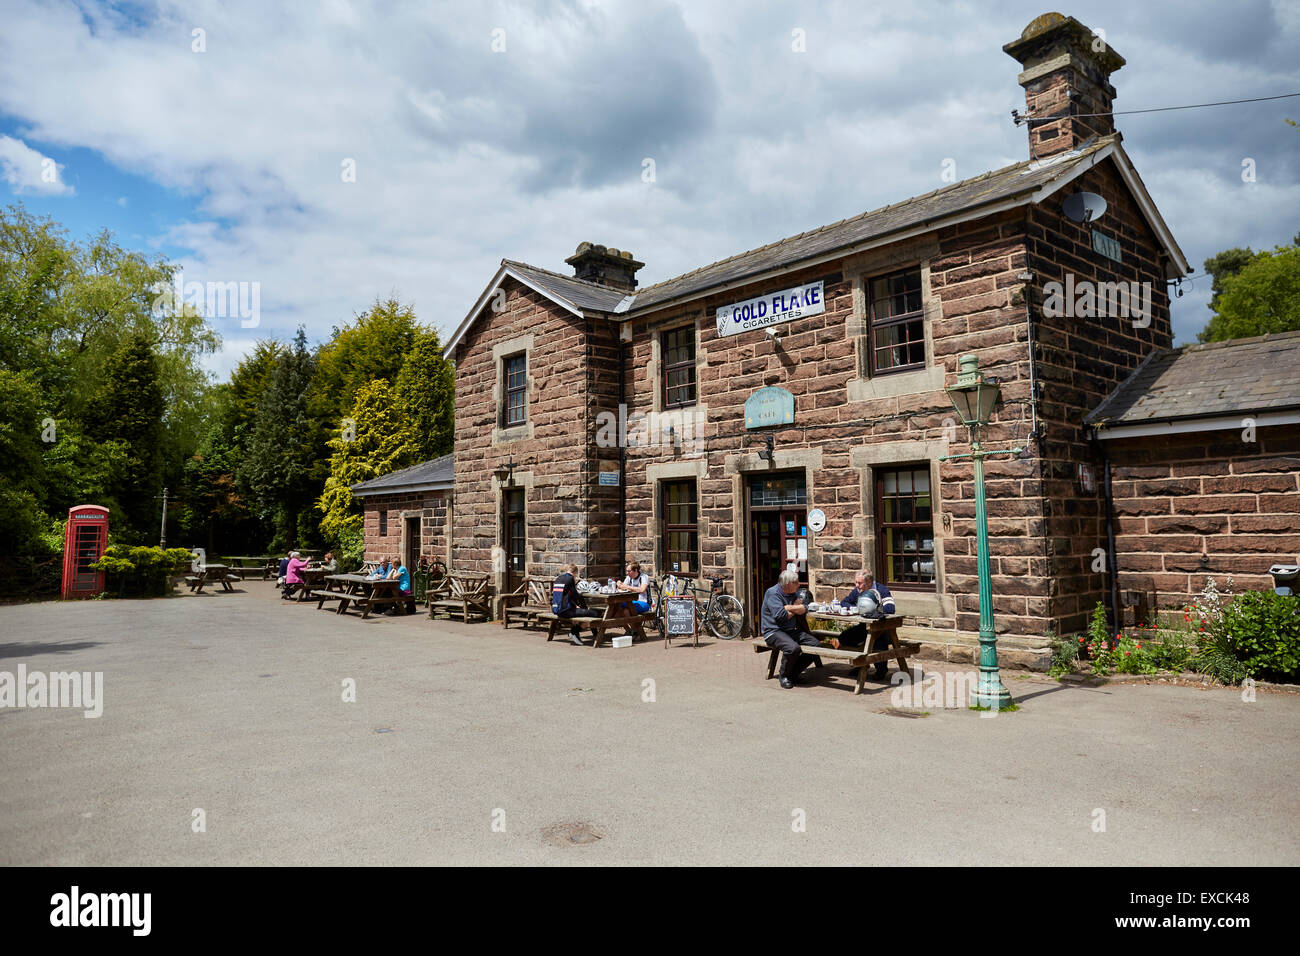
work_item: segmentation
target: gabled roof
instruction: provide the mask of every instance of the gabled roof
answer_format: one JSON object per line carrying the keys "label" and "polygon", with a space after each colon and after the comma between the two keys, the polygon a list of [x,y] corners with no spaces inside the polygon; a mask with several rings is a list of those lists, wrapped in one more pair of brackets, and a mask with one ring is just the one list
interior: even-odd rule
{"label": "gabled roof", "polygon": [[354,497],[405,492],[410,491],[452,489],[454,481],[454,456],[450,454],[349,486]]}
{"label": "gabled roof", "polygon": [[1222,419],[1227,428],[1244,428],[1242,417],[1254,417],[1257,424],[1299,419],[1291,413],[1300,410],[1300,331],[1154,351],[1083,421],[1097,429],[1102,438],[1107,431],[1132,435],[1139,428],[1144,435],[1190,429],[1169,428],[1170,423],[1186,423],[1208,431],[1216,427],[1209,420]]}
{"label": "gabled roof", "polygon": [[785,272],[929,232],[935,229],[1023,205],[1039,203],[1106,159],[1112,160],[1170,259],[1169,278],[1189,274],[1190,266],[1120,144],[1118,133],[1086,143],[1077,149],[1043,160],[1022,162],[740,254],[628,294],[599,285],[505,259],[496,276],[446,343],[448,353],[454,349],[504,277],[509,275],[579,316],[595,311],[619,320]]}

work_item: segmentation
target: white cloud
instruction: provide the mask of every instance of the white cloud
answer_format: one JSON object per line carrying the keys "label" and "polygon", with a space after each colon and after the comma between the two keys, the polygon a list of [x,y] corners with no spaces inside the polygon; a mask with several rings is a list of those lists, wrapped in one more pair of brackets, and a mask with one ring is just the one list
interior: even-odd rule
{"label": "white cloud", "polygon": [[[9,0],[0,41],[0,110],[17,118],[34,142],[91,148],[122,168],[201,198],[195,220],[174,223],[164,238],[192,252],[181,261],[187,280],[261,283],[261,333],[287,335],[300,323],[316,341],[378,297],[399,292],[426,322],[453,329],[505,255],[556,270],[584,239],[630,250],[648,264],[639,277],[645,285],[765,243],[939,187],[942,161],[953,158],[960,178],[1003,166],[1028,154],[1024,129],[1011,126],[1009,110],[1024,105],[1015,63],[1000,50],[1042,9],[1016,0],[996,16],[969,4],[711,4],[658,2],[392,5],[334,0],[324,8],[208,0],[131,5],[132,14],[86,4]],[[1189,258],[1196,262],[1228,245],[1225,225],[1283,241],[1295,232],[1285,205],[1300,178],[1287,147],[1297,135],[1267,111],[1296,113],[1292,100],[1252,112],[1209,110],[1120,119],[1129,150]],[[1241,89],[1300,88],[1293,58],[1298,21],[1244,23],[1221,44],[1170,34],[1167,15],[1119,0],[1087,13],[1129,61],[1115,79],[1122,109],[1225,98]],[[1242,155],[1260,159],[1260,202],[1241,203],[1242,190],[1200,188],[1238,171]],[[1182,10],[1202,24],[1232,16],[1191,2]],[[645,156],[656,161],[657,182],[640,181]],[[791,50],[793,28],[806,30],[807,52]],[[191,51],[194,28],[205,30],[206,53]],[[506,52],[491,50],[495,28],[505,29]],[[356,182],[341,178],[343,160],[356,160]],[[246,332],[227,320],[228,350]]]}
{"label": "white cloud", "polygon": [[0,135],[0,177],[18,194],[30,193],[48,195],[73,195],[74,189],[62,181],[63,166],[26,145],[23,141],[6,135]]}

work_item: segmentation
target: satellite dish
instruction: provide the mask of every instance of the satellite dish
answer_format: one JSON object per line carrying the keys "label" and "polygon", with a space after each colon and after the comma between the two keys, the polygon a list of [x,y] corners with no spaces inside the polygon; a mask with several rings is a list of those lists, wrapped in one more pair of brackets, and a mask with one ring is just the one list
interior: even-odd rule
{"label": "satellite dish", "polygon": [[1087,192],[1080,192],[1068,196],[1064,201],[1062,207],[1064,214],[1072,221],[1085,224],[1100,219],[1105,213],[1107,205],[1104,199],[1099,195]]}

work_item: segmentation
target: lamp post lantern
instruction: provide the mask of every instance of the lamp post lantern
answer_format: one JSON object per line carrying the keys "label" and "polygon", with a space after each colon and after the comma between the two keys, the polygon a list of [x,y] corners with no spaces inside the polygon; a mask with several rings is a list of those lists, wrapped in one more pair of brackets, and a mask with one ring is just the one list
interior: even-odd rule
{"label": "lamp post lantern", "polygon": [[1014,702],[1000,678],[994,627],[985,491],[984,458],[1000,454],[1019,454],[1021,450],[991,451],[983,448],[982,429],[988,422],[1000,395],[1000,384],[994,379],[988,379],[978,369],[977,355],[969,354],[960,357],[957,383],[945,389],[954,407],[971,432],[971,453],[967,455],[944,456],[943,461],[971,457],[974,469],[979,605],[979,677],[977,687],[970,695],[970,706],[1001,710]]}

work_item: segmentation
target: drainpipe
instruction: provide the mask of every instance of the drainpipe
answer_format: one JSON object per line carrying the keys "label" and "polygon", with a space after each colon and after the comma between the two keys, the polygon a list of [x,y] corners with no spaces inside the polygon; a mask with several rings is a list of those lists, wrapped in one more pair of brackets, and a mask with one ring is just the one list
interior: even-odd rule
{"label": "drainpipe", "polygon": [[1092,442],[1102,458],[1107,542],[1107,565],[1109,569],[1111,609],[1115,629],[1121,628],[1122,623],[1121,609],[1118,582],[1118,565],[1114,529],[1114,517],[1112,487],[1111,462],[1104,443],[1097,438],[1095,428],[1091,432]]}
{"label": "drainpipe", "polygon": [[620,560],[616,575],[621,575],[627,564],[626,544],[627,522],[626,508],[627,500],[626,445],[624,429],[620,427],[626,400],[626,371],[628,359],[628,344],[621,342],[621,327],[618,327],[617,338],[619,353],[619,375],[618,408],[616,412],[616,438],[619,450],[620,523],[619,538],[619,550]]}

